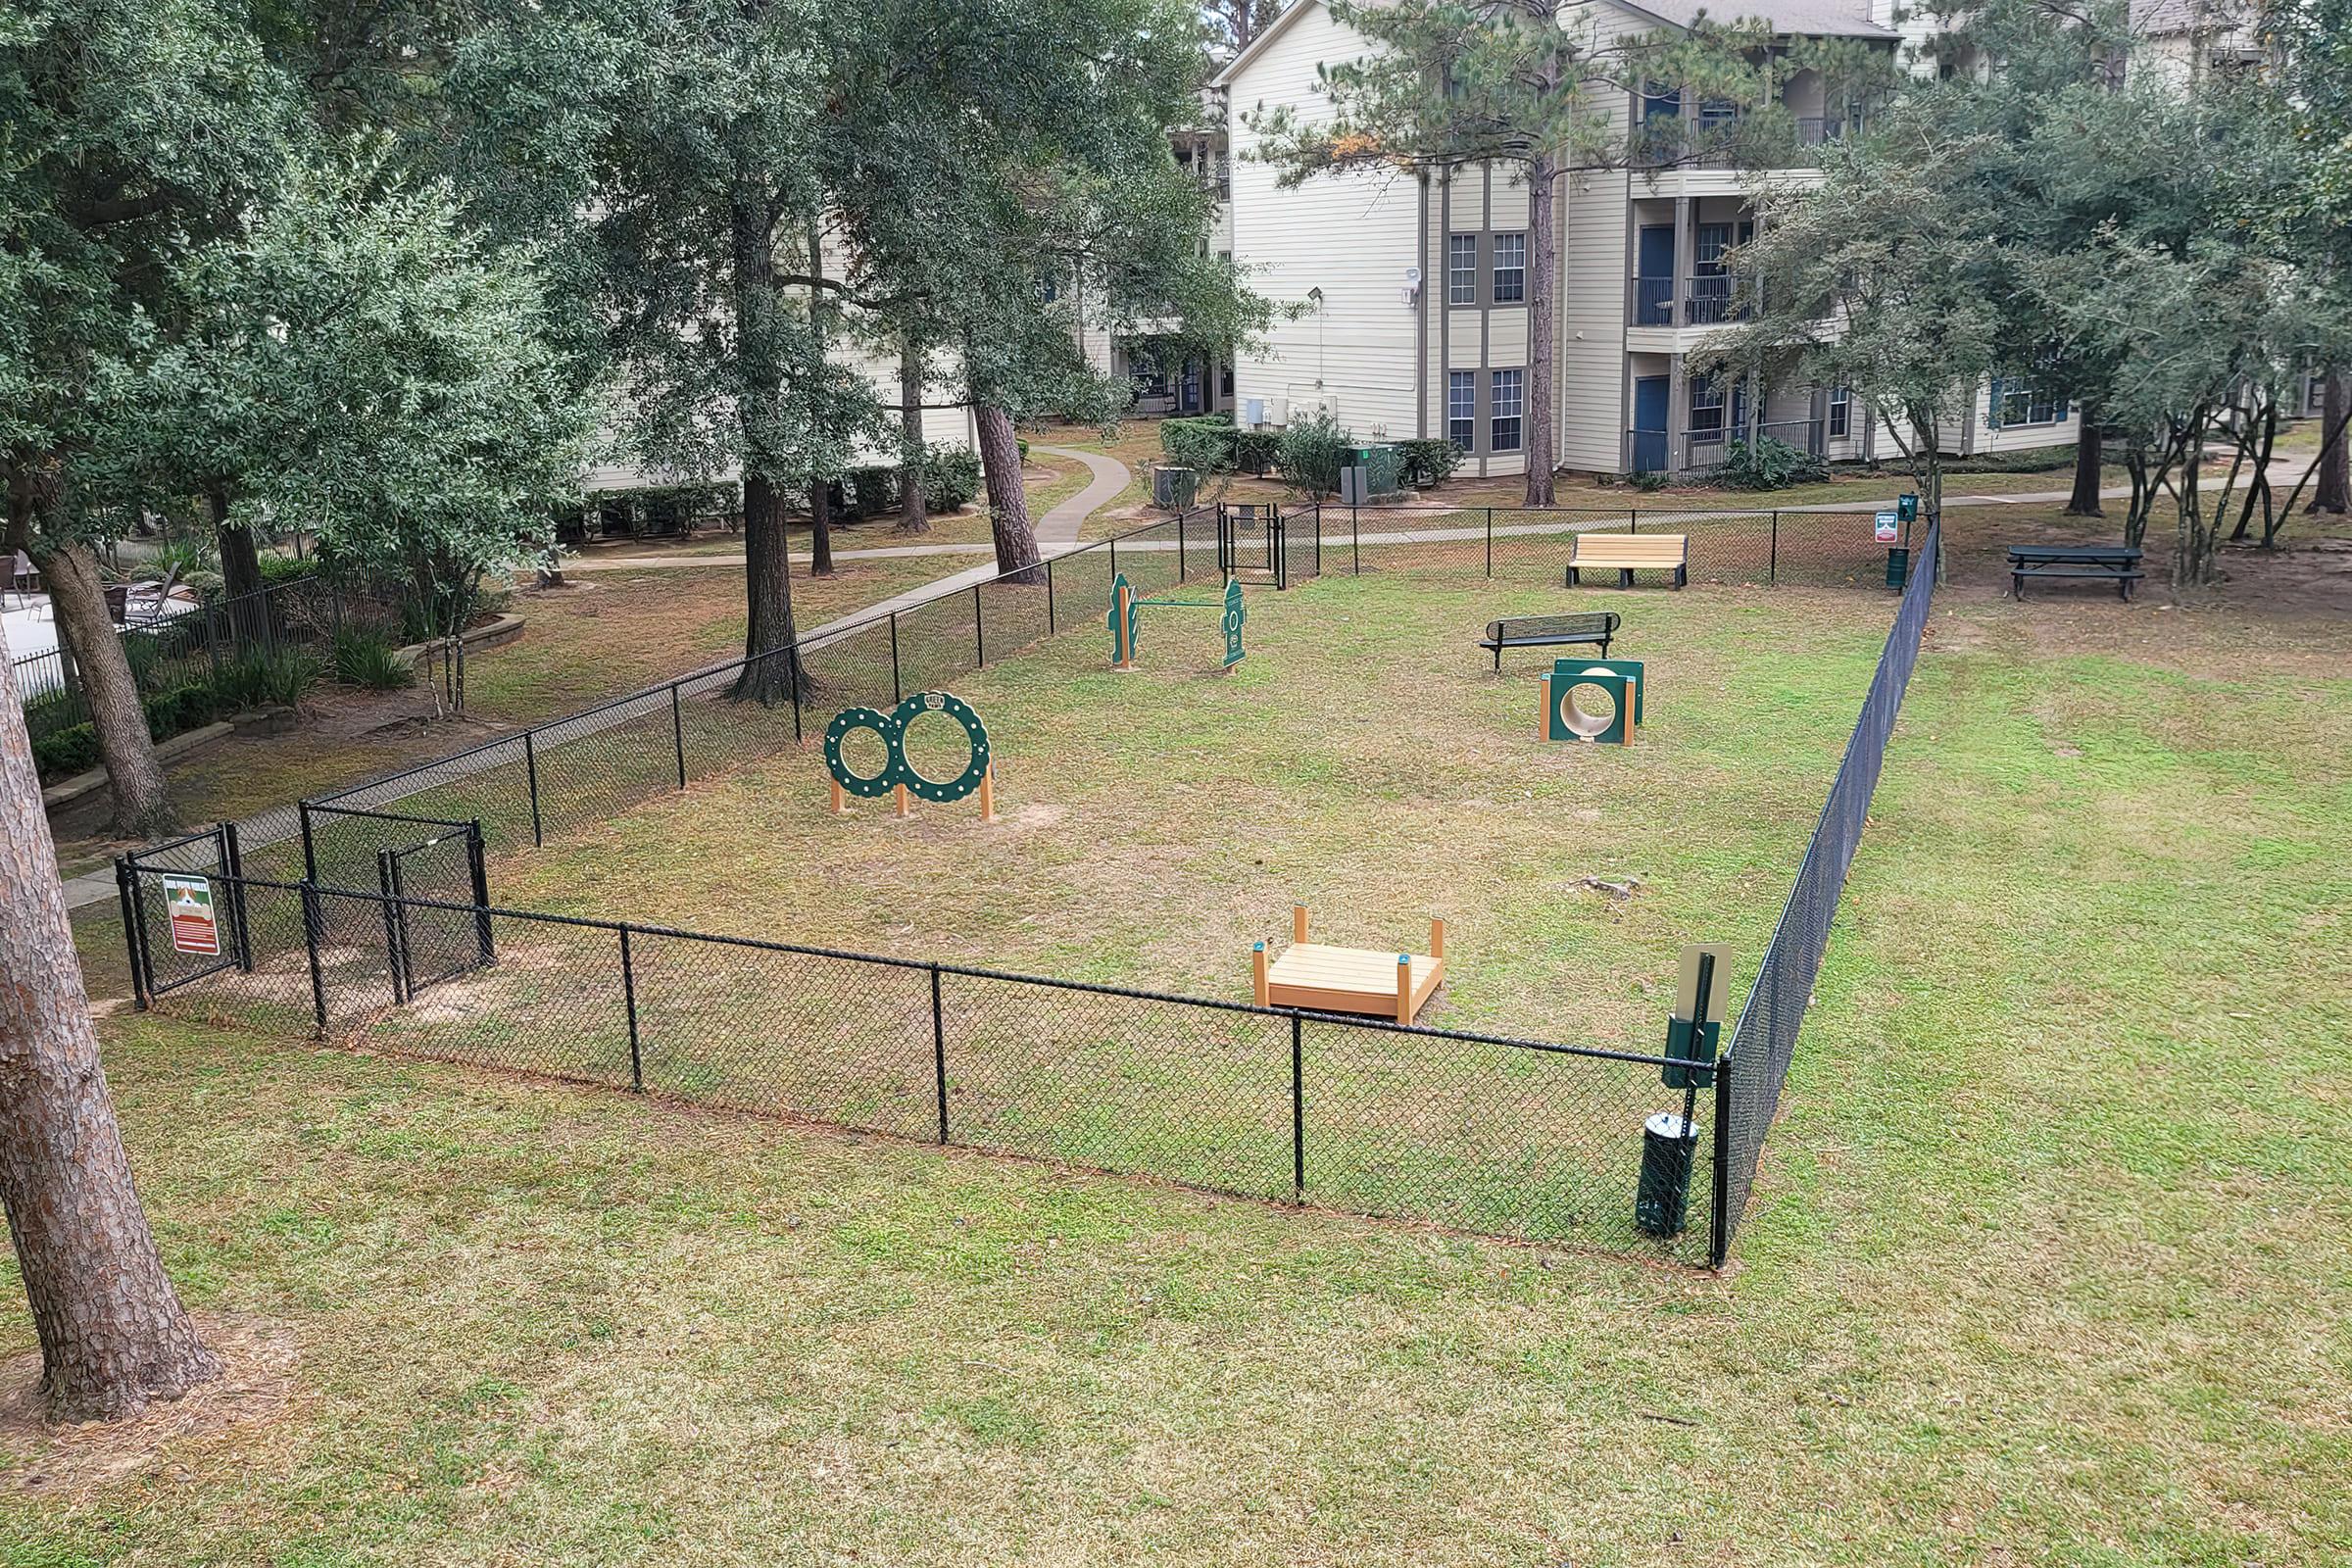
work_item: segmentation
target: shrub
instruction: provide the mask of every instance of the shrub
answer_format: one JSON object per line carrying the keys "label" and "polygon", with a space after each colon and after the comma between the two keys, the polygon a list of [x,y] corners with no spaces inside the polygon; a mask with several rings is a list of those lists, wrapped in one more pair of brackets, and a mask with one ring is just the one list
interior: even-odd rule
{"label": "shrub", "polygon": [[1203,476],[1233,471],[1237,465],[1238,434],[1231,422],[1220,416],[1169,418],[1160,425],[1159,440],[1163,452],[1174,466],[1187,467]]}
{"label": "shrub", "polygon": [[1338,491],[1345,451],[1356,444],[1351,433],[1328,413],[1319,412],[1308,417],[1295,420],[1281,432],[1277,445],[1277,457],[1282,475],[1291,483],[1311,497]]}
{"label": "shrub", "polygon": [[1244,473],[1262,476],[1271,470],[1279,460],[1280,432],[1271,430],[1236,430],[1235,445],[1235,468]]}
{"label": "shrub", "polygon": [[898,497],[899,469],[895,466],[877,466],[853,467],[846,476],[848,484],[847,511],[851,516],[860,518],[875,516],[895,510]]}
{"label": "shrub", "polygon": [[313,575],[317,568],[315,562],[273,553],[264,553],[257,558],[263,586],[273,586]]}
{"label": "shrub", "polygon": [[1652,493],[1665,489],[1669,481],[1667,474],[1653,469],[1634,472],[1630,477],[1630,481],[1634,488],[1643,493]]}
{"label": "shrub", "polygon": [[53,782],[87,770],[97,765],[99,759],[93,724],[84,721],[33,740],[31,747],[38,776],[45,782]]}
{"label": "shrub", "polygon": [[380,691],[402,689],[415,683],[416,669],[385,637],[369,631],[347,628],[334,637],[330,658],[334,678],[345,684]]}
{"label": "shrub", "polygon": [[1416,438],[1396,443],[1401,462],[1401,483],[1417,488],[1426,487],[1447,478],[1459,466],[1462,457],[1461,449],[1449,438]]}
{"label": "shrub", "polygon": [[981,491],[984,476],[981,457],[968,446],[955,443],[935,443],[927,446],[924,453],[922,484],[926,508],[933,512],[956,512],[970,504]]}
{"label": "shrub", "polygon": [[1818,482],[1829,477],[1826,461],[1774,438],[1762,437],[1755,442],[1736,441],[1729,446],[1723,466],[1712,475],[1712,482],[1722,488],[1748,490],[1776,490],[1802,483]]}
{"label": "shrub", "polygon": [[1016,448],[1019,460],[1024,466],[1028,463],[1030,448],[1029,443],[1026,438],[1016,437]]}
{"label": "shrub", "polygon": [[270,706],[294,706],[321,674],[319,662],[307,652],[284,649],[274,654],[254,653],[222,665],[213,687],[221,707],[231,711]]}

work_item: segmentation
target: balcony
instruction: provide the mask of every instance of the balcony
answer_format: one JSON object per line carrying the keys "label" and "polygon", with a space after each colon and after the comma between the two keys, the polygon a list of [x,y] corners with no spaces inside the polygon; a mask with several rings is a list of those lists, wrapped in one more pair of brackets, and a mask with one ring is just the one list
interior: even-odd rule
{"label": "balcony", "polygon": [[1734,278],[1726,272],[1687,274],[1681,278],[1638,276],[1629,279],[1628,325],[1675,328],[1720,326],[1747,318],[1747,304],[1736,295]]}
{"label": "balcony", "polygon": [[1860,116],[1792,115],[1779,107],[1759,113],[1703,112],[1689,120],[1676,113],[1652,111],[1636,128],[1631,161],[1636,169],[1765,170],[1808,167],[1817,162],[1821,149],[1856,133],[1861,127]]}
{"label": "balcony", "polygon": [[[1628,431],[1632,471],[1673,474],[1702,474],[1725,465],[1732,444],[1748,439],[1742,427],[1720,425],[1691,429],[1678,438],[1665,429],[1635,428]],[[1762,422],[1755,429],[1756,438],[1776,440],[1813,457],[1827,456],[1826,421],[1810,418]]]}

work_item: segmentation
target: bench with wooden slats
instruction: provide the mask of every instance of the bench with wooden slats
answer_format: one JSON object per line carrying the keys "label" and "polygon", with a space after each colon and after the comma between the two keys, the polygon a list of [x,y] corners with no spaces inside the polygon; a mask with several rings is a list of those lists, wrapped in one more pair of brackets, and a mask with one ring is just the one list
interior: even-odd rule
{"label": "bench with wooden slats", "polygon": [[1584,569],[1617,569],[1620,587],[1631,588],[1635,570],[1670,570],[1677,590],[1687,585],[1688,535],[1680,534],[1626,535],[1583,533],[1572,536],[1571,559],[1566,570],[1566,586],[1579,587]]}
{"label": "bench with wooden slats", "polygon": [[1489,623],[1479,646],[1494,653],[1494,668],[1499,671],[1499,655],[1504,649],[1571,645],[1597,645],[1604,659],[1622,618],[1615,612],[1582,612],[1569,614],[1504,618]]}

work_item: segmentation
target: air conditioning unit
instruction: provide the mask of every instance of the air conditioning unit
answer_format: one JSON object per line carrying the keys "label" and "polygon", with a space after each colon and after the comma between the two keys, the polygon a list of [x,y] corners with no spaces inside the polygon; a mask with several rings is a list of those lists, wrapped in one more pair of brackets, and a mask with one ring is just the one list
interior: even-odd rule
{"label": "air conditioning unit", "polygon": [[1409,266],[1404,269],[1402,288],[1400,292],[1401,302],[1408,307],[1416,305],[1419,299],[1423,277],[1422,270],[1416,266]]}
{"label": "air conditioning unit", "polygon": [[1154,507],[1170,511],[1184,511],[1194,506],[1197,490],[1197,474],[1192,468],[1177,466],[1153,466],[1152,473]]}
{"label": "air conditioning unit", "polygon": [[1277,397],[1266,400],[1265,409],[1265,423],[1277,427],[1286,426],[1289,421],[1290,412],[1290,400],[1286,397]]}
{"label": "air conditioning unit", "polygon": [[1243,421],[1245,425],[1253,428],[1261,427],[1267,423],[1267,401],[1262,398],[1247,398],[1243,402],[1244,416]]}

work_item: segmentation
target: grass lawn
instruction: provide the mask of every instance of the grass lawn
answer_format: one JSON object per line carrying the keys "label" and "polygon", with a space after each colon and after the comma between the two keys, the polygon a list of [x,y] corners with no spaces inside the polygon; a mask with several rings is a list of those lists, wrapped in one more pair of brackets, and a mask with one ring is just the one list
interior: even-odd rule
{"label": "grass lawn", "polygon": [[[2352,622],[2211,604],[2173,610],[2059,591],[2020,606],[1964,583],[1939,601],[1733,1268],[1723,1277],[1262,1205],[434,1064],[338,1054],[156,1017],[108,1021],[109,1065],[147,1203],[186,1294],[227,1335],[278,1330],[296,1348],[286,1397],[152,1446],[1,1428],[0,1561],[30,1563],[1002,1563],[1985,1565],[2333,1565],[2352,1555],[2352,882],[2339,852],[2352,798]],[[594,875],[574,896],[605,909],[661,897],[699,925],[757,918],[841,926],[841,940],[1028,955],[1055,969],[1236,985],[1239,937],[1275,929],[1293,888],[1368,940],[1446,902],[1460,922],[1456,1020],[1547,1013],[1595,1031],[1652,1029],[1662,1000],[1633,992],[1687,934],[1724,934],[1751,964],[1860,692],[1886,602],[1869,595],[1614,594],[1657,684],[1642,743],[1623,754],[1521,745],[1532,678],[1477,676],[1463,625],[1511,592],[1367,578],[1252,601],[1250,662],[1227,681],[1199,675],[1209,635],[1146,622],[1143,675],[1099,674],[1096,639],[1072,638],[969,681],[1004,757],[1004,828],[981,830],[962,809],[825,818],[812,760],[704,786],[661,816],[708,871],[690,886],[655,858],[651,811],[500,873],[510,899]],[[1706,835],[1655,835],[1665,790],[1707,808]],[[1586,868],[1649,879],[1623,906],[1572,885]],[[805,845],[855,868],[833,890],[790,863]],[[0,1347],[33,1343],[14,1287],[0,1290]]]}

